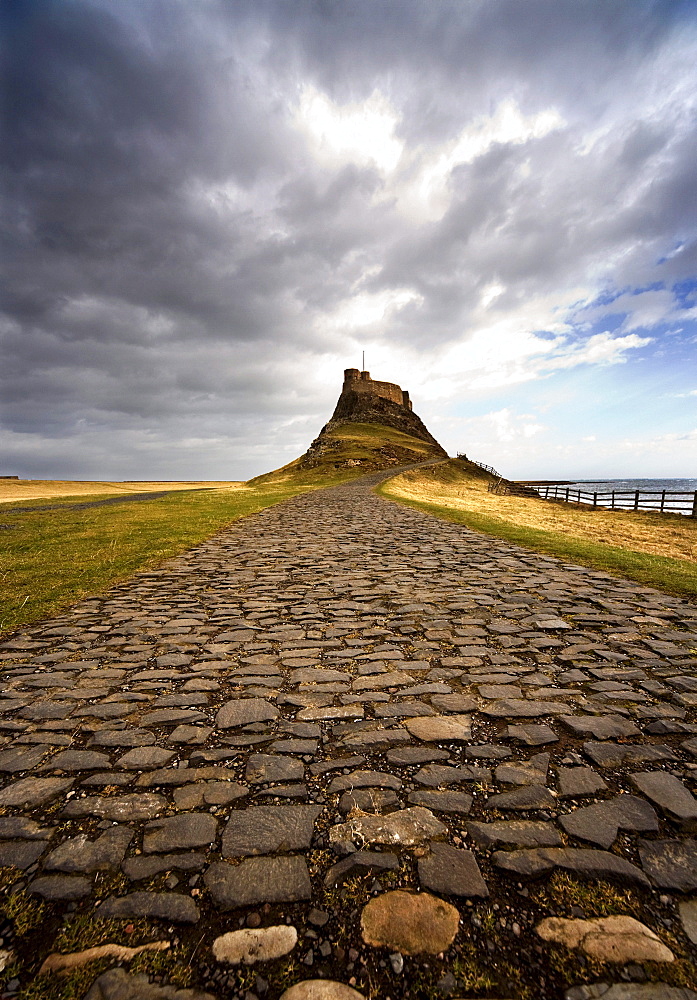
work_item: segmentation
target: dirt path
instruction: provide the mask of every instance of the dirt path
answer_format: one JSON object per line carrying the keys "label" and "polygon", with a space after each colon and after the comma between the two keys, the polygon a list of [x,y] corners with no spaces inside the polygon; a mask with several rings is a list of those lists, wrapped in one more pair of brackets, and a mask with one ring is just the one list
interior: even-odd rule
{"label": "dirt path", "polygon": [[[678,599],[492,539],[378,498],[370,490],[383,474],[281,503],[245,519],[183,555],[2,644],[0,863],[10,916],[24,907],[26,920],[5,928],[2,947],[19,955],[7,997],[34,981],[32,996],[59,997],[54,972],[35,979],[46,955],[104,943],[172,942],[173,951],[142,953],[135,962],[167,984],[191,980],[187,995],[101,964],[78,996],[159,1000],[233,997],[347,1000],[351,997],[612,998],[686,1000],[696,994],[653,982],[694,983],[695,903],[684,904],[697,889],[697,804],[693,796],[697,754],[697,609]],[[661,938],[677,960],[646,965],[646,940],[613,945],[618,962],[590,964],[581,949],[545,941],[536,929],[545,917],[593,918],[610,912],[638,918]],[[223,933],[262,928],[262,945],[277,957],[241,967],[222,960],[260,947]],[[622,984],[622,992],[578,990],[597,981]]]}
{"label": "dirt path", "polygon": [[50,504],[38,506],[6,508],[0,511],[3,516],[19,513],[40,513],[58,510],[79,510],[94,507],[99,507],[125,503],[133,501],[141,501],[160,498],[175,493],[202,491],[199,489],[189,491],[177,490],[169,490],[136,494],[129,494],[92,501],[85,501],[68,504]]}

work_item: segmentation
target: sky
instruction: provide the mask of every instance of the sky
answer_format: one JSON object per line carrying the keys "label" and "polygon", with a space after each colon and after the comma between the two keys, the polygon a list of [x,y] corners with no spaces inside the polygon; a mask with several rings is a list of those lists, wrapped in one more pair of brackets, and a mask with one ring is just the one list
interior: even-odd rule
{"label": "sky", "polygon": [[332,413],[346,367],[360,367],[362,350],[372,376],[409,389],[415,410],[449,453],[463,452],[513,478],[697,477],[697,4],[689,0],[188,0],[5,0],[0,9],[3,42],[2,243],[3,291],[0,306],[0,474],[63,479],[244,479],[280,466],[303,452]]}

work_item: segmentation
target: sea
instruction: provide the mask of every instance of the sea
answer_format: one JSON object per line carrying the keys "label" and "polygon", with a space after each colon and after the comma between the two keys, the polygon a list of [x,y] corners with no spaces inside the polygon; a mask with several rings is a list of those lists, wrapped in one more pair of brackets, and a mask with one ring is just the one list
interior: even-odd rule
{"label": "sea", "polygon": [[625,491],[658,491],[693,492],[697,491],[697,478],[689,479],[624,479],[602,480],[582,480],[566,483],[570,488],[579,489],[590,492]]}
{"label": "sea", "polygon": [[[559,483],[558,490],[578,490],[588,493],[609,493],[613,491],[620,493],[636,492],[657,494],[664,490],[668,493],[694,494],[697,490],[697,478],[653,479],[628,479],[596,480],[581,480],[570,482]],[[665,511],[689,516],[694,509],[692,497],[687,496],[681,497],[667,497]],[[661,496],[641,496],[639,502],[640,509],[658,509],[661,504]],[[632,499],[625,497],[617,497],[616,507],[628,509],[632,507]],[[610,506],[610,498],[601,498],[600,506]]]}

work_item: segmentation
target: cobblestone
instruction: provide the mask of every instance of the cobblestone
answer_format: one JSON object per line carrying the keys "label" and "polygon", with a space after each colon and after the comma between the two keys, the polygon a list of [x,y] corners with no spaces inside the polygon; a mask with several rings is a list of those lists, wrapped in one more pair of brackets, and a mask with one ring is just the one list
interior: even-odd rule
{"label": "cobblestone", "polygon": [[[459,974],[462,938],[475,940],[481,974],[499,975],[488,957],[510,946],[519,952],[520,982],[499,980],[486,995],[515,996],[520,983],[541,1000],[584,995],[653,996],[614,967],[600,985],[579,965],[566,981],[550,961],[550,947],[533,933],[534,920],[582,914],[532,911],[527,884],[544,885],[553,875],[612,883],[643,901],[642,918],[654,932],[685,926],[681,947],[694,947],[697,879],[696,802],[697,710],[696,608],[674,597],[487,537],[384,501],[370,492],[383,474],[300,497],[245,519],[185,553],[0,644],[4,681],[0,707],[0,860],[10,892],[25,890],[50,908],[51,917],[30,945],[48,953],[61,920],[101,916],[173,926],[193,948],[245,923],[298,927],[300,967],[313,966],[312,976],[269,986],[263,961],[257,995],[276,1000],[285,989],[330,996],[310,983],[350,982],[368,996],[368,978],[405,966],[371,941],[403,946],[419,982],[467,993]],[[237,996],[204,946],[196,960],[194,995]],[[99,977],[89,996],[140,996],[140,976]],[[397,888],[379,912],[385,928],[361,937],[361,912]],[[429,912],[447,915],[448,932],[436,945],[428,939]],[[406,968],[386,989],[392,999],[409,995]],[[187,994],[154,983],[152,997]],[[412,902],[429,897],[423,915]],[[390,920],[405,924],[391,937]]]}

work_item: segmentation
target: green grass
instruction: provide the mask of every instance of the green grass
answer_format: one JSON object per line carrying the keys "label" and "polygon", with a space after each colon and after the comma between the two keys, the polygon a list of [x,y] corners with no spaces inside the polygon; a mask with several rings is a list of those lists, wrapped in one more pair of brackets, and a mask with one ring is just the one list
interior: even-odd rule
{"label": "green grass", "polygon": [[[349,424],[335,429],[329,436],[338,443],[309,468],[301,464],[301,458],[274,472],[258,477],[239,489],[198,489],[172,492],[162,498],[130,501],[122,494],[68,496],[3,504],[0,522],[11,527],[1,530],[2,552],[0,559],[0,636],[55,614],[74,603],[192,547],[238,519],[306,491],[336,485],[376,469],[424,461],[433,452],[430,445],[391,428],[368,424]],[[70,509],[71,505],[109,497],[117,495],[122,502],[113,506]],[[37,509],[13,513],[13,508],[30,506]],[[58,509],[41,512],[42,507],[58,505]]]}
{"label": "green grass", "polygon": [[386,482],[375,491],[383,497],[425,512],[439,518],[463,525],[473,530],[546,554],[554,556],[614,575],[629,578],[642,584],[681,596],[693,596],[697,594],[697,563],[687,560],[655,555],[582,539],[569,537],[563,533],[526,527],[478,512],[462,510],[425,501],[407,499],[390,493],[390,483]]}
{"label": "green grass", "polygon": [[2,523],[12,525],[12,530],[2,530],[2,555],[0,559],[0,587],[3,593],[0,608],[0,634],[7,634],[22,626],[54,614],[88,595],[97,593],[143,569],[151,567],[197,544],[238,519],[311,488],[315,485],[297,478],[293,482],[274,484],[238,491],[179,491],[155,500],[124,502],[114,506],[12,514],[11,504],[2,513]]}
{"label": "green grass", "polygon": [[324,439],[328,446],[319,457],[311,459],[315,463],[308,467],[305,455],[279,469],[250,480],[251,485],[273,482],[292,481],[299,475],[305,481],[324,486],[347,480],[377,470],[423,462],[436,455],[433,446],[426,442],[388,426],[366,423],[351,423],[338,426],[325,434]]}

